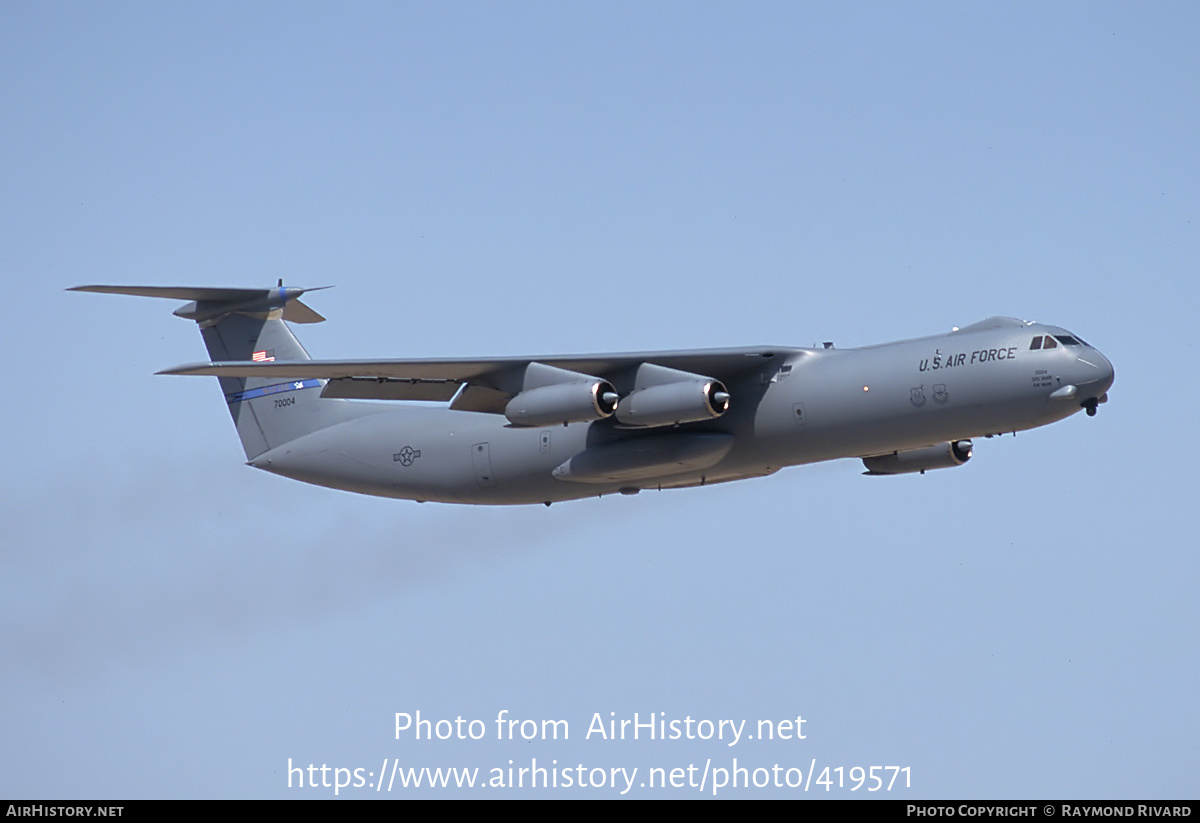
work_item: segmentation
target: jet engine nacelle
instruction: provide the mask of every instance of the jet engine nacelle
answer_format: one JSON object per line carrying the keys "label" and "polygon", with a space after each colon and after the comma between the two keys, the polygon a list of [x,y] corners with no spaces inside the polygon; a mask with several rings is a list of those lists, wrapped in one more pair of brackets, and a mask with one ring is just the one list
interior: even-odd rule
{"label": "jet engine nacelle", "polygon": [[660,384],[639,389],[622,398],[616,412],[617,419],[625,426],[649,427],[710,420],[720,416],[728,410],[730,398],[725,386],[718,380],[692,380]]}
{"label": "jet engine nacelle", "polygon": [[887,455],[862,458],[868,474],[885,475],[919,472],[923,473],[927,470],[957,466],[966,462],[972,457],[972,444],[970,440],[958,440],[923,448],[897,452]]}
{"label": "jet engine nacelle", "polygon": [[512,424],[520,426],[541,426],[565,423],[593,421],[611,416],[617,409],[618,393],[608,381],[596,379],[586,382],[559,383],[522,391],[511,399],[505,407],[505,416]]}

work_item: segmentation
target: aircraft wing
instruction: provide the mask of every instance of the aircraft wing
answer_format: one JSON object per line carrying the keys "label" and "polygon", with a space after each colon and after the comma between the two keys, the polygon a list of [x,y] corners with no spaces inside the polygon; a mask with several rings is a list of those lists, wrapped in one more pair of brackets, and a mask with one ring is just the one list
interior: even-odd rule
{"label": "aircraft wing", "polygon": [[803,354],[806,350],[786,347],[754,347],[748,348],[521,357],[384,360],[317,360],[282,362],[217,362],[188,364],[163,371],[159,374],[292,379],[327,379],[322,396],[360,399],[425,400],[447,401],[465,386],[451,407],[462,410],[501,412],[506,401],[519,391],[524,371],[534,363],[608,380],[622,389],[639,367],[649,364],[730,381]]}

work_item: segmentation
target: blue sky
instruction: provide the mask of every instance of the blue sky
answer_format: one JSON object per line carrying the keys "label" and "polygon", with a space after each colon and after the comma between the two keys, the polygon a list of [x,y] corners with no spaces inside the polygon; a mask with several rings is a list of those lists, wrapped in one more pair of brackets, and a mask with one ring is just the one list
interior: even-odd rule
{"label": "blue sky", "polygon": [[[5,294],[0,335],[13,390],[5,413],[0,566],[0,795],[42,797],[328,797],[331,789],[288,789],[288,762],[377,771],[387,757],[412,766],[490,768],[550,761],[589,768],[766,767],[910,766],[912,786],[894,797],[1195,797],[1200,768],[1196,580],[1194,320],[1200,243],[1197,11],[1191,4],[349,4],[14,4],[0,14],[0,264]],[[856,460],[795,469],[741,484],[506,510],[375,500],[294,483],[248,469],[213,380],[154,376],[154,371],[205,356],[198,334],[163,301],[64,293],[78,283],[270,286],[280,277],[289,285],[337,285],[309,300],[331,322],[298,330],[316,357],[459,356],[833,342],[846,347],[930,334],[1000,313],[1064,325],[1112,359],[1117,381],[1100,415],[978,444],[969,466],[917,477],[864,478]],[[583,738],[593,715],[806,720],[804,741],[602,741]],[[570,741],[397,741],[395,712],[430,717],[567,719]],[[468,795],[617,796],[610,788],[474,791]],[[805,792],[752,787],[727,796],[805,796]],[[695,796],[696,789],[633,789],[634,796]]]}

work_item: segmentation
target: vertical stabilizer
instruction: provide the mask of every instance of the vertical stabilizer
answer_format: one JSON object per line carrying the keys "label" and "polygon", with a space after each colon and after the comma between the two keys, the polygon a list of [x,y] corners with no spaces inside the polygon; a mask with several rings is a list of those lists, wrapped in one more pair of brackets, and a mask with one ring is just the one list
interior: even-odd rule
{"label": "vertical stabilizer", "polygon": [[[305,290],[296,288],[248,289],[118,286],[79,286],[70,290],[188,300],[193,301],[174,311],[177,316],[197,321],[210,358],[215,361],[294,361],[311,359],[284,320],[304,323],[321,322],[324,318],[298,300]],[[375,411],[371,407],[343,399],[321,398],[322,379],[289,380],[222,377],[217,378],[248,460],[303,435]]]}

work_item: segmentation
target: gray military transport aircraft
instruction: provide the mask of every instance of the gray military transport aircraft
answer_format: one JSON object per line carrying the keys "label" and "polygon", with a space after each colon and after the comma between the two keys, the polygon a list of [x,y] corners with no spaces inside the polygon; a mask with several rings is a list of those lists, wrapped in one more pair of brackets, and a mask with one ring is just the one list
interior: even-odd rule
{"label": "gray military transport aircraft", "polygon": [[769,475],[783,467],[849,457],[861,458],[869,475],[890,475],[963,465],[972,455],[971,438],[1037,428],[1104,403],[1115,373],[1108,359],[1077,336],[1057,327],[999,316],[936,336],[855,349],[766,347],[610,354],[439,359],[312,361],[284,321],[311,323],[325,319],[299,300],[305,289],[280,287],[263,289],[109,286],[79,286],[76,291],[190,300],[173,314],[197,322],[212,362],[168,368],[163,374],[216,375],[251,466],[313,484],[392,498],[472,504],[548,504],[595,495],[688,487]]}

